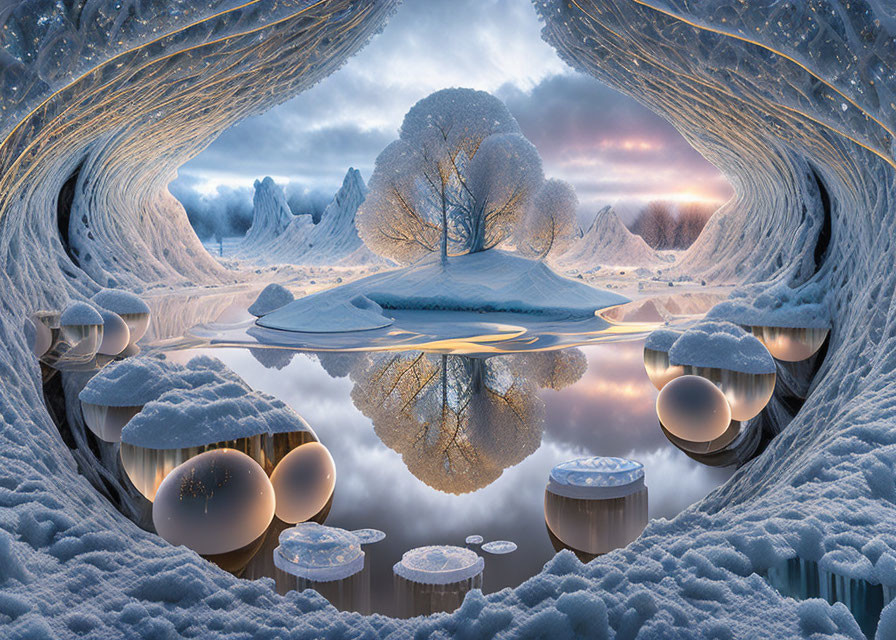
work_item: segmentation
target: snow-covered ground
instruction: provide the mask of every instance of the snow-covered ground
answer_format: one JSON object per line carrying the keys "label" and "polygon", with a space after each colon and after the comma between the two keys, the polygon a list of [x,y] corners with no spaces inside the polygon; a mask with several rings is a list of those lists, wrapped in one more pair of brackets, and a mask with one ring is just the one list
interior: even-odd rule
{"label": "snow-covered ground", "polygon": [[[652,2],[539,0],[536,5],[546,21],[545,37],[569,62],[634,96],[673,122],[696,147],[726,173],[737,192],[673,271],[699,278],[820,286],[827,294],[832,330],[824,359],[806,382],[810,391],[799,412],[762,455],[740,470],[727,484],[672,521],[654,520],[631,546],[583,565],[570,553],[559,553],[540,574],[515,589],[484,596],[474,590],[455,614],[403,621],[338,613],[313,592],[277,597],[269,581],[238,581],[182,547],[175,548],[134,526],[83,478],[43,406],[40,372],[25,343],[21,320],[38,308],[59,308],[108,286],[126,286],[140,292],[256,278],[228,271],[204,252],[166,186],[179,166],[228,125],[295,93],[331,72],[381,25],[395,3],[286,0],[234,4],[223,0],[122,2],[127,11],[97,10],[90,19],[47,19],[41,4],[25,0],[2,13],[4,49],[0,130],[0,336],[0,451],[0,629],[7,638],[356,637],[393,636],[692,638],[860,638],[863,634],[844,605],[784,598],[760,574],[795,558],[840,578],[896,587],[896,540],[887,524],[895,521],[896,312],[891,304],[896,278],[891,240],[896,227],[892,42],[896,18],[888,2],[737,3],[726,0]],[[896,637],[896,604],[885,607],[877,637]],[[92,12],[97,2],[67,9]]]}
{"label": "snow-covered ground", "polygon": [[578,318],[593,316],[599,309],[628,302],[627,298],[611,292],[599,290],[555,274],[543,262],[527,259],[499,250],[491,250],[449,258],[444,266],[437,255],[419,264],[371,276],[331,290],[302,298],[260,318],[258,324],[266,328],[307,332],[336,332],[374,329],[389,325],[393,321],[383,309],[512,312]]}

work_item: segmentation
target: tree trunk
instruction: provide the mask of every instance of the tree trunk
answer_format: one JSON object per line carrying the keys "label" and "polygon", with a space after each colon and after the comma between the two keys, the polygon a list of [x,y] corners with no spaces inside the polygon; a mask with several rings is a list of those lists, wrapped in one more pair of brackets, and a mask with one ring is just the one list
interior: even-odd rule
{"label": "tree trunk", "polygon": [[445,182],[443,178],[442,183],[441,199],[442,215],[442,222],[440,250],[442,268],[447,267],[447,246],[448,242],[447,225],[447,205],[445,191]]}

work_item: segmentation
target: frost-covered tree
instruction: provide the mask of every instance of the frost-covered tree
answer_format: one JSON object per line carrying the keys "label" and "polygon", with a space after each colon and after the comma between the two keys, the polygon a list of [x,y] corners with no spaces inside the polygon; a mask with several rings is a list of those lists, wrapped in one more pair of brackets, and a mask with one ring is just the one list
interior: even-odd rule
{"label": "frost-covered tree", "polygon": [[367,245],[377,253],[401,263],[412,262],[438,250],[444,262],[449,254],[457,255],[485,250],[496,246],[508,238],[514,225],[521,220],[529,202],[544,180],[540,158],[534,147],[521,135],[518,124],[502,102],[488,93],[467,89],[446,89],[434,93],[418,102],[405,116],[398,138],[379,154],[369,185],[370,192],[357,217],[359,233]]}
{"label": "frost-covered tree", "polygon": [[576,234],[575,218],[578,201],[575,191],[571,184],[557,179],[550,179],[545,182],[531,200],[524,221],[517,234],[518,249],[524,253],[543,260],[551,254],[558,255],[568,249]]}

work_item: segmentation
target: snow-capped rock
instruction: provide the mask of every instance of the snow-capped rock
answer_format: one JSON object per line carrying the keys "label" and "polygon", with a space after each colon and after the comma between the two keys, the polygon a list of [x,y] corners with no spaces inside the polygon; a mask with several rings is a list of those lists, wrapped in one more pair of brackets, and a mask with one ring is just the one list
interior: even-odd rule
{"label": "snow-capped rock", "polygon": [[624,266],[653,265],[662,261],[657,253],[647,245],[641,237],[630,232],[620,220],[612,207],[606,206],[597,213],[591,224],[563,255],[558,258],[558,263],[566,267],[576,267],[582,269],[589,269],[595,266]]}

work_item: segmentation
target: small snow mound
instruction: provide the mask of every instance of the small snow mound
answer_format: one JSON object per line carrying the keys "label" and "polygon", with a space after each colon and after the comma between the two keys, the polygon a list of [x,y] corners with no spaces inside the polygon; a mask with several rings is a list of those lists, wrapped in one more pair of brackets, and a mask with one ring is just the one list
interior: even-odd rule
{"label": "small snow mound", "polygon": [[720,303],[707,313],[706,318],[727,321],[744,326],[755,326],[814,329],[829,329],[831,324],[824,291],[819,283],[813,283],[793,290],[782,282],[773,286],[755,293],[755,289],[744,290],[733,293],[729,300]]}
{"label": "small snow mound", "polygon": [[367,528],[352,531],[351,533],[357,537],[362,545],[374,544],[385,539],[386,535],[383,531],[377,529]]}
{"label": "small snow mound", "polygon": [[764,345],[755,337],[737,325],[722,321],[703,321],[686,331],[673,345],[669,351],[670,362],[674,365],[723,369],[742,373],[759,374],[775,373],[776,369],[774,360]]}
{"label": "small snow mound", "polygon": [[[558,262],[567,266],[577,266],[581,268],[588,268],[594,265],[626,266],[655,264],[661,261],[657,253],[639,236],[628,230],[611,207],[607,206],[598,212],[589,228],[572,245],[569,250],[559,257]],[[645,269],[648,275],[653,273]]]}
{"label": "small snow mound", "polygon": [[271,283],[263,289],[256,300],[248,309],[249,313],[257,317],[261,317],[269,313],[286,305],[295,300],[293,294],[287,289],[281,285],[276,283]]}
{"label": "small snow mound", "polygon": [[511,553],[517,550],[517,544],[511,541],[499,540],[489,542],[482,545],[482,550],[494,555],[502,555]]}
{"label": "small snow mound", "polygon": [[416,548],[404,553],[401,560],[393,566],[395,574],[410,581],[425,584],[448,584],[458,582],[472,578],[482,572],[484,565],[484,560],[477,554],[469,549],[453,546],[428,546]]}
{"label": "small snow mound", "polygon": [[682,332],[666,328],[659,328],[650,333],[645,341],[644,348],[656,351],[668,353],[677,339],[683,336]]}
{"label": "small snow mound", "polygon": [[122,442],[149,449],[172,449],[203,446],[214,443],[249,437],[265,433],[269,434],[311,430],[307,422],[281,401],[264,393],[248,389],[245,385],[226,379],[218,379],[193,388],[171,389],[147,404],[122,430]]}
{"label": "small snow mound", "polygon": [[103,326],[103,319],[97,310],[89,304],[82,302],[75,302],[66,307],[60,318],[60,326]]}
{"label": "small snow mound", "polygon": [[466,537],[465,543],[471,545],[479,545],[483,543],[484,538],[480,535],[471,535]]}
{"label": "small snow mound", "polygon": [[362,540],[352,533],[340,528],[324,526],[314,522],[305,522],[284,530],[279,537],[279,545],[274,552],[274,562],[277,567],[293,575],[311,580],[324,582],[344,579],[363,569],[365,554],[361,548]]}
{"label": "small snow mound", "polygon": [[118,289],[102,289],[93,296],[91,300],[102,308],[120,315],[123,314],[146,314],[150,313],[150,308],[141,298],[131,292]]}

